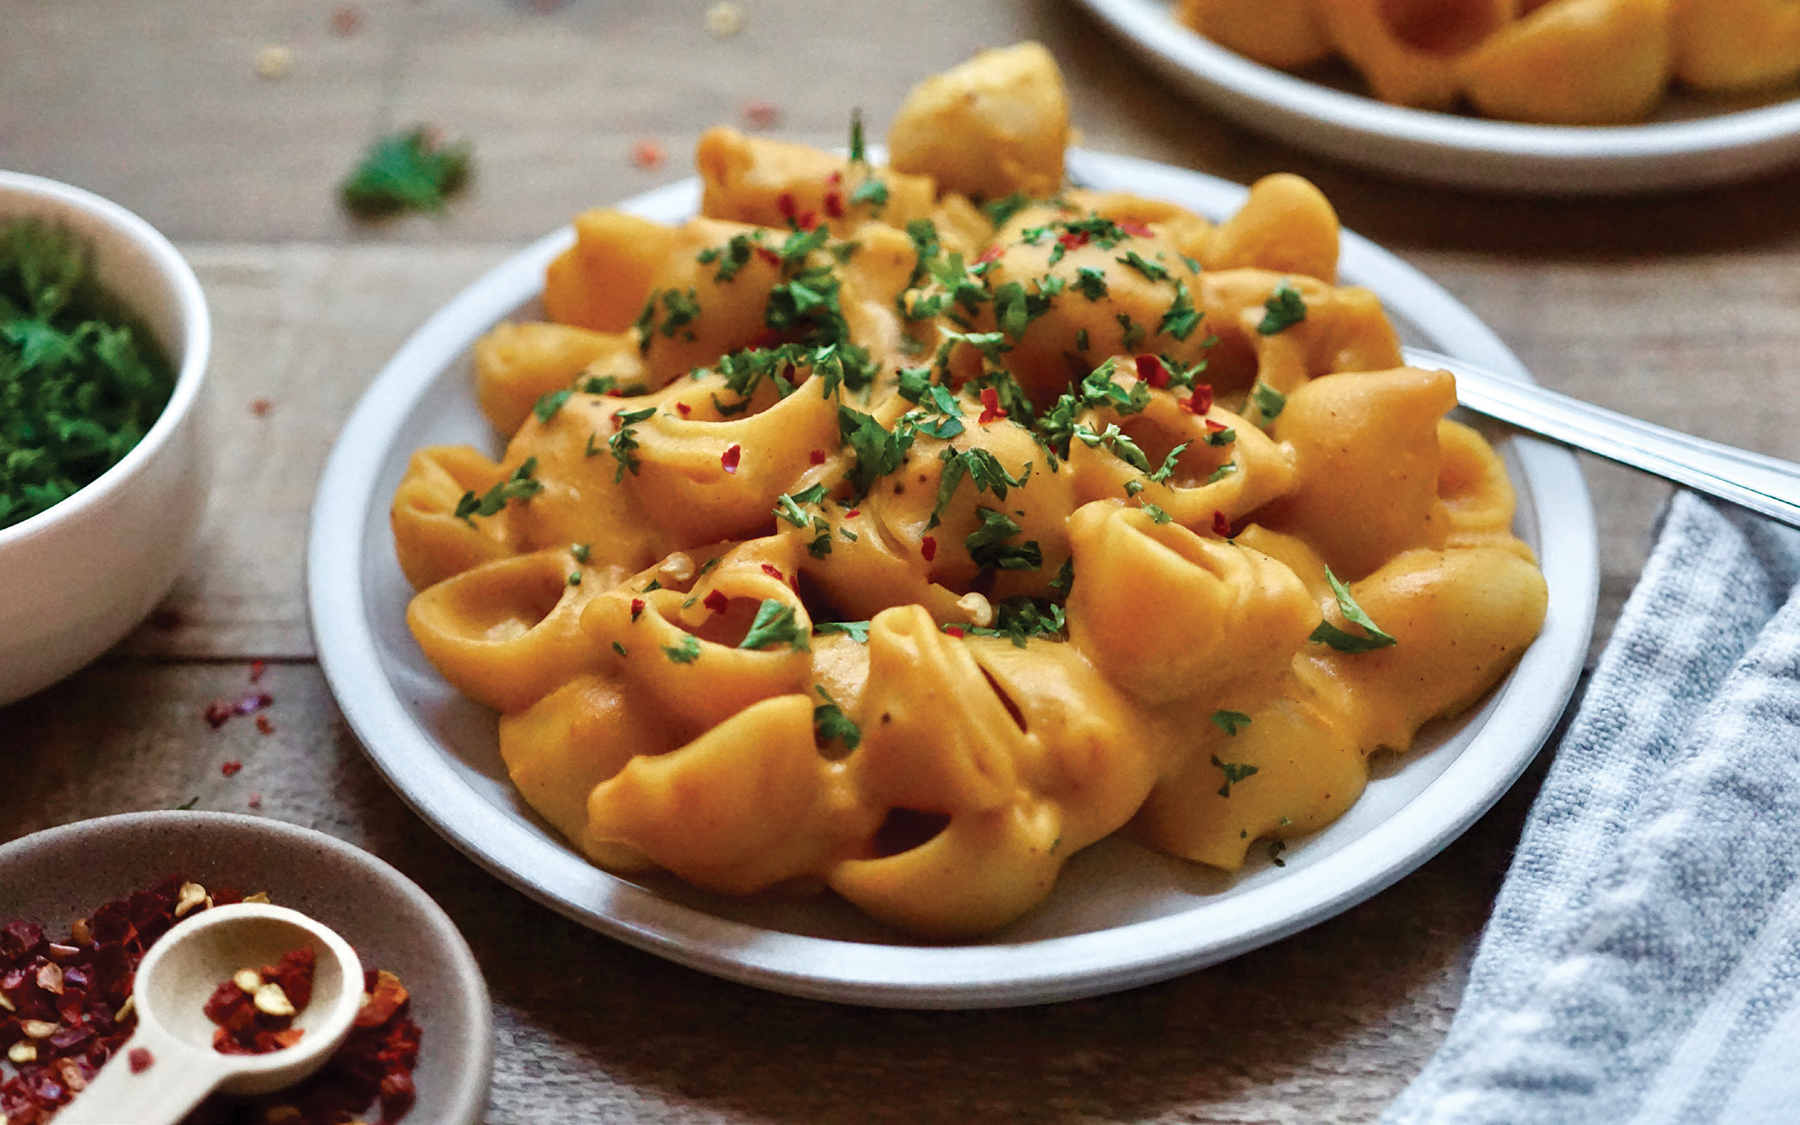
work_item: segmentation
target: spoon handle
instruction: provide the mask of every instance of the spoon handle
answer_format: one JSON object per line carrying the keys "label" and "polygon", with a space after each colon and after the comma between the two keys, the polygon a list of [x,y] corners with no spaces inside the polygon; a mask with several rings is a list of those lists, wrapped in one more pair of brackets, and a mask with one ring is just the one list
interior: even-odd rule
{"label": "spoon handle", "polygon": [[[57,1125],[116,1125],[125,1121],[137,1125],[176,1125],[217,1087],[229,1071],[227,1056],[198,1052],[158,1028],[140,1020],[139,1028],[75,1098],[56,1116]],[[136,1070],[130,1061],[133,1051],[147,1051]]]}
{"label": "spoon handle", "polygon": [[1531,384],[1515,382],[1424,349],[1408,349],[1409,363],[1443,367],[1456,375],[1458,403],[1471,410],[1730,502],[1790,526],[1800,527],[1800,465],[1689,435],[1593,405]]}

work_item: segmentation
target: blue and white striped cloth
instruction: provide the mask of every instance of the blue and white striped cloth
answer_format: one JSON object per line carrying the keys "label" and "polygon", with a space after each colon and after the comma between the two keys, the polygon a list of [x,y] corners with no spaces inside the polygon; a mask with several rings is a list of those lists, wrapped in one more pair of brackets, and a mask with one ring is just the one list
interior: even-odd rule
{"label": "blue and white striped cloth", "polygon": [[1800,595],[1800,534],[1680,492],[1668,511],[1661,537],[1555,757],[1478,950],[1460,1009],[1442,1049],[1385,1114],[1382,1125],[1704,1125],[1795,1125],[1800,1122]]}

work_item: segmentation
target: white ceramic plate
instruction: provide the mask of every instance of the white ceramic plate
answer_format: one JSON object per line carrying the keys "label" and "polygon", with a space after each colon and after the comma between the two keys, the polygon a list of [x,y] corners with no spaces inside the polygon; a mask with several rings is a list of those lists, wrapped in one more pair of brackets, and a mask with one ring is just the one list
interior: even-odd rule
{"label": "white ceramic plate", "polygon": [[421,1027],[421,1047],[414,1079],[419,1099],[403,1120],[408,1125],[474,1125],[484,1119],[492,1067],[493,1035],[490,999],[478,965],[455,925],[423,890],[383,860],[323,833],[261,817],[208,812],[162,811],[104,817],[53,828],[0,845],[0,925],[20,918],[39,922],[54,936],[101,904],[178,874],[208,887],[233,886],[242,894],[265,890],[277,904],[302,911],[340,932],[358,951],[367,966],[394,971],[411,993],[410,1017]]}
{"label": "white ceramic plate", "polygon": [[1674,94],[1651,123],[1614,127],[1565,127],[1509,123],[1387,105],[1363,95],[1309,81],[1254,62],[1209,41],[1174,22],[1170,0],[1078,0],[1171,83],[1247,127],[1337,159],[1400,175],[1479,189],[1551,193],[1621,193],[1697,187],[1747,178],[1800,159],[1800,99],[1793,90],[1757,101],[1699,100]]}
{"label": "white ceramic plate", "polygon": [[[1120,990],[1218,962],[1318,922],[1374,894],[1436,853],[1484,812],[1528,763],[1556,722],[1576,682],[1591,632],[1598,579],[1596,540],[1585,483],[1567,451],[1496,433],[1520,495],[1519,533],[1538,551],[1551,591],[1546,627],[1512,675],[1467,719],[1427,730],[1415,752],[1382,767],[1359,803],[1334,825],[1291,846],[1280,870],[1259,856],[1234,878],[1110,839],[1074,858],[1047,903],[983,943],[933,946],[899,937],[832,897],[795,903],[727,900],[667,880],[618,878],[588,864],[525,806],[505,777],[493,713],[459,696],[424,659],[403,623],[410,590],[396,562],[386,514],[411,452],[424,444],[465,441],[496,454],[502,444],[476,409],[469,345],[503,317],[537,317],[544,266],[574,239],[566,228],[535,243],[464,291],[415,333],[374,382],[347,424],[327,464],[314,508],[308,559],[309,599],[321,662],[343,711],[378,767],[421,815],[476,861],[541,902],[606,934],[709,973],[796,995],[896,1007],[981,1007],[1043,1002]],[[1377,291],[1409,340],[1514,378],[1529,378],[1517,359],[1472,313],[1421,274],[1363,239],[1344,236],[1343,278]],[[1077,152],[1069,158],[1072,179],[1173,200],[1214,217],[1240,207],[1246,190],[1213,178],[1141,160]],[[691,180],[632,200],[623,208],[659,221],[678,223],[697,209],[699,186]]]}

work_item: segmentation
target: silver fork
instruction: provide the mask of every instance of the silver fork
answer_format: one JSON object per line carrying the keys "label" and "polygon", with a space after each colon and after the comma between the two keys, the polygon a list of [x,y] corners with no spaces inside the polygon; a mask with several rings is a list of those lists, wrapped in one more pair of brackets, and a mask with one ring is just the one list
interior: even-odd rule
{"label": "silver fork", "polygon": [[1800,465],[1686,434],[1621,414],[1530,384],[1516,382],[1426,349],[1406,348],[1407,361],[1415,366],[1442,367],[1456,376],[1458,401],[1466,408],[1551,439],[1706,493],[1794,527],[1800,527]]}

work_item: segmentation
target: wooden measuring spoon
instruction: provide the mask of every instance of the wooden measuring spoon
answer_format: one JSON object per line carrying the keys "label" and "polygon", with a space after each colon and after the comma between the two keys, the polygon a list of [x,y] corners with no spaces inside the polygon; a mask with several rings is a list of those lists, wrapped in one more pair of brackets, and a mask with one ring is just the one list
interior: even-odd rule
{"label": "wooden measuring spoon", "polygon": [[[295,1084],[318,1070],[348,1035],[363,1000],[363,973],[358,956],[337,932],[297,911],[267,904],[237,904],[209,909],[173,928],[148,951],[137,971],[132,995],[139,1025],[132,1036],[73,1101],[57,1114],[57,1125],[174,1125],[213,1091],[243,1096],[267,1093]],[[293,1023],[305,1033],[296,1045],[262,1055],[225,1055],[211,1046],[216,1026],[202,1010],[216,987],[242,969],[277,963],[283,954],[305,947],[313,950],[316,959],[312,998]]]}

